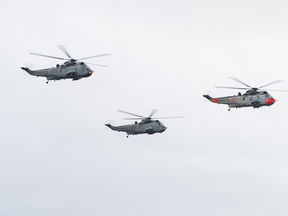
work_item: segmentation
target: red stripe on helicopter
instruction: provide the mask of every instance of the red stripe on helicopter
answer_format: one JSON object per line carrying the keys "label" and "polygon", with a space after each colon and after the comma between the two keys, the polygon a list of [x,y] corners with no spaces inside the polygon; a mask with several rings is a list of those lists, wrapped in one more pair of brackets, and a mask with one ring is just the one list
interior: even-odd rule
{"label": "red stripe on helicopter", "polygon": [[218,98],[215,98],[214,101],[214,103],[218,103]]}

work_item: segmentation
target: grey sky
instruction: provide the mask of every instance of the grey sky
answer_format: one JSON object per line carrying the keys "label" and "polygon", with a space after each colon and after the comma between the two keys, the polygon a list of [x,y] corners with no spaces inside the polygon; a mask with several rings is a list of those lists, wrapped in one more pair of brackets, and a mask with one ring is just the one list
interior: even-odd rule
{"label": "grey sky", "polygon": [[[2,99],[0,129],[0,215],[11,216],[53,216],[99,215],[103,216],[190,215],[208,216],[213,215],[288,215],[288,167],[287,122],[288,94],[281,92],[269,92],[278,100],[273,106],[256,109],[249,108],[227,111],[227,107],[213,104],[201,96],[209,92],[213,97],[237,94],[235,90],[215,89],[214,85],[243,87],[227,77],[236,77],[250,85],[257,87],[278,79],[285,80],[270,89],[288,89],[288,18],[286,1],[157,1],[33,1],[4,1],[0,9],[1,39],[0,43],[1,71],[0,87]],[[19,68],[31,61],[36,69],[54,66],[62,61],[28,55],[32,52],[61,57],[66,57],[56,45],[64,45],[74,59],[110,52],[111,56],[88,60],[92,62],[110,66],[106,68],[91,66],[95,73],[89,78],[74,82],[70,80],[46,83],[45,79],[30,76]],[[169,128],[164,134],[131,136],[127,139],[125,134],[113,132],[103,125],[113,120],[117,126],[128,122],[121,119],[129,116],[115,111],[119,109],[147,116],[152,109],[160,109],[154,116],[185,116],[185,119],[173,119],[162,121]]]}

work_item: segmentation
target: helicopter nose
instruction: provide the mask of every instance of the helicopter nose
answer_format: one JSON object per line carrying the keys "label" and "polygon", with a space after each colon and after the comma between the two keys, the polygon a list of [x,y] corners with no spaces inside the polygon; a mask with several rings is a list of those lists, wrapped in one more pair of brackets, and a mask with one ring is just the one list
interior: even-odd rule
{"label": "helicopter nose", "polygon": [[276,101],[275,98],[269,99],[271,98],[266,98],[265,100],[265,104],[269,105],[273,105]]}

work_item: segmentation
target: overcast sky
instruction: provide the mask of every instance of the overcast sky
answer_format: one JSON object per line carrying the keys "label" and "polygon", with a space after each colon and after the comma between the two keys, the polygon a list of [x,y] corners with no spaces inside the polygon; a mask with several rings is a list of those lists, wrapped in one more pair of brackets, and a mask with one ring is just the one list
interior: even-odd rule
{"label": "overcast sky", "polygon": [[[201,96],[208,93],[215,97],[238,94],[238,90],[216,89],[216,85],[243,87],[228,77],[235,77],[252,86],[258,87],[279,79],[285,81],[274,85],[270,89],[288,89],[288,1],[273,0],[211,1],[180,0],[174,1],[155,0],[55,1],[12,0],[2,2],[0,9],[1,39],[0,44],[1,71],[0,88],[1,95],[0,148],[0,215],[11,216],[76,216],[80,215],[91,216],[136,216],[158,215],[237,216],[272,215],[283,216],[288,214],[288,158],[287,126],[288,94],[284,92],[269,92],[278,100],[273,106],[256,109],[249,108],[227,111],[228,106],[212,104]],[[29,51],[59,57],[66,57],[56,45],[64,45],[74,59],[110,52],[111,56],[90,59],[89,62],[109,65],[105,68],[90,65],[95,72],[92,76],[75,82],[70,80],[51,82],[47,85],[45,78],[32,77],[19,68],[33,62],[33,69],[53,67],[63,61],[30,55]],[[119,109],[142,115],[149,115],[152,109],[160,109],[154,116],[185,116],[185,119],[168,119],[162,122],[169,128],[163,134],[130,136],[127,140],[126,134],[109,130],[104,124],[112,122],[116,125],[131,123],[122,119],[131,116],[115,111]]]}

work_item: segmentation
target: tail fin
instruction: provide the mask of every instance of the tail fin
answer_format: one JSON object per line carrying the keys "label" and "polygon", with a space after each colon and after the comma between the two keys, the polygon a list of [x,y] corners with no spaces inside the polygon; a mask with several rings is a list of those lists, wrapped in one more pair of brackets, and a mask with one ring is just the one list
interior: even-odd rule
{"label": "tail fin", "polygon": [[21,67],[22,70],[24,70],[31,75],[34,75],[34,72],[27,67]]}
{"label": "tail fin", "polygon": [[216,103],[218,102],[218,98],[213,98],[208,95],[204,95],[202,96],[206,98],[210,101]]}

